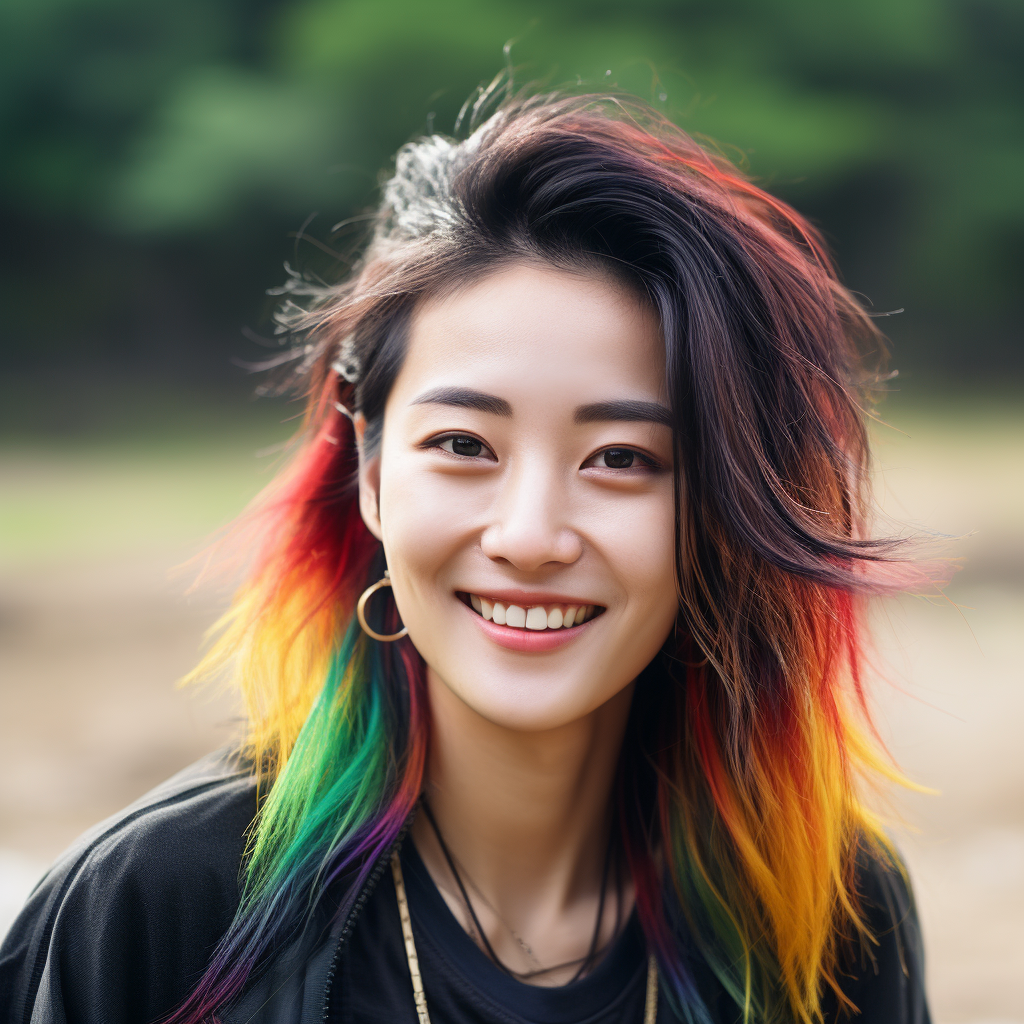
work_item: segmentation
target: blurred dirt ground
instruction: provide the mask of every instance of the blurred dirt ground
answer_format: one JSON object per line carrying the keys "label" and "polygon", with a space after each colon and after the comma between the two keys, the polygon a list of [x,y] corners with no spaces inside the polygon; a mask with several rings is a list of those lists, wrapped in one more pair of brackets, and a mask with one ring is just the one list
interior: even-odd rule
{"label": "blurred dirt ground", "polygon": [[[252,434],[184,449],[121,445],[65,450],[8,447],[0,456],[0,934],[45,866],[77,834],[237,732],[237,710],[229,697],[182,692],[174,682],[191,667],[220,602],[216,595],[184,597],[184,581],[169,579],[169,569],[195,550],[197,540],[227,520],[268,478],[269,468],[252,453],[287,433],[264,428]],[[897,829],[915,884],[926,936],[933,1015],[938,1024],[1019,1024],[1024,1021],[1024,704],[1024,411],[962,402],[929,409],[888,409],[894,428],[878,430],[879,495],[893,518],[953,535],[972,534],[955,546],[967,565],[948,592],[949,601],[893,600],[875,610],[876,636],[890,679],[875,690],[880,730],[908,776],[942,794],[894,793],[893,806],[906,823]]]}

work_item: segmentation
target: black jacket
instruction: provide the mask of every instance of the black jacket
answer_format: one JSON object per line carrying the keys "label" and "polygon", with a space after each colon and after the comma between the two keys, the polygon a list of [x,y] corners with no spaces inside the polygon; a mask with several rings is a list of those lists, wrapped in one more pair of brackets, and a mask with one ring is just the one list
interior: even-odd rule
{"label": "black jacket", "polygon": [[[207,756],[81,837],[57,862],[38,885],[0,947],[0,1023],[5,1024],[150,1024],[163,1018],[191,992],[206,968],[211,952],[231,922],[239,902],[239,873],[247,830],[257,811],[256,783],[248,767],[227,752]],[[365,887],[337,902],[327,901],[300,936],[248,987],[240,1000],[220,1015],[223,1024],[322,1024],[339,954],[360,910],[387,865],[387,856],[376,864]],[[927,1024],[928,1014],[923,992],[920,939],[909,891],[889,873],[867,875],[866,898],[877,911],[870,922],[881,939],[874,961],[859,965],[857,986],[867,985],[881,1011],[864,1015],[865,1024]],[[339,893],[350,888],[342,878]]]}

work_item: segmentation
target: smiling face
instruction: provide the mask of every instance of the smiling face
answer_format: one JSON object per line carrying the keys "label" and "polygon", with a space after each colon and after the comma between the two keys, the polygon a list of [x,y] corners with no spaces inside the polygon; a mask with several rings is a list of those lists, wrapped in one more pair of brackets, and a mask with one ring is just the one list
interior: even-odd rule
{"label": "smiling face", "polygon": [[514,264],[443,298],[426,300],[412,317],[405,360],[387,400],[380,451],[360,468],[361,505],[367,525],[383,542],[398,610],[432,677],[488,721],[517,730],[558,728],[588,714],[622,691],[656,655],[676,619],[672,442],[664,396],[664,353],[657,316],[624,287],[605,276],[574,274],[544,265]]}

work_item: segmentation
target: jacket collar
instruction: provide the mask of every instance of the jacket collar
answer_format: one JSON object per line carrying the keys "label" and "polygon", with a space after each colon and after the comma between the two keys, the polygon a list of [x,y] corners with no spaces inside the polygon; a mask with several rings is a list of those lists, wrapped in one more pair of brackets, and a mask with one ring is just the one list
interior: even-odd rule
{"label": "jacket collar", "polygon": [[343,896],[336,903],[328,894],[300,934],[280,950],[245,990],[238,1000],[219,1014],[220,1024],[324,1024],[327,1019],[330,995],[342,949],[354,927],[359,915],[387,867],[392,854],[405,840],[415,815],[415,809],[409,816],[392,844],[377,858],[358,891],[353,888],[360,869],[354,869],[341,877],[332,889]]}

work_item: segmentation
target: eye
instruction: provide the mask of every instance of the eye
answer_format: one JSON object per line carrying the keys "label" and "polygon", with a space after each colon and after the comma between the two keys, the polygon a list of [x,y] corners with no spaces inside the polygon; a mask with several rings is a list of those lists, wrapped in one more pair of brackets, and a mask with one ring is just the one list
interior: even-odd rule
{"label": "eye", "polygon": [[434,440],[429,443],[429,447],[434,447],[455,456],[474,459],[483,456],[487,458],[494,459],[493,455],[484,443],[471,435],[451,435]]}
{"label": "eye", "polygon": [[451,451],[454,454],[473,457],[481,454],[483,447],[480,441],[470,437],[453,437],[442,443],[441,447]]}
{"label": "eye", "polygon": [[598,452],[584,463],[584,468],[605,469],[621,471],[642,472],[659,472],[663,467],[659,461],[650,455],[632,448],[620,447],[611,447]]}
{"label": "eye", "polygon": [[623,469],[633,467],[636,453],[629,449],[615,448],[604,450],[596,457],[599,466],[603,462],[604,468],[619,469]]}

